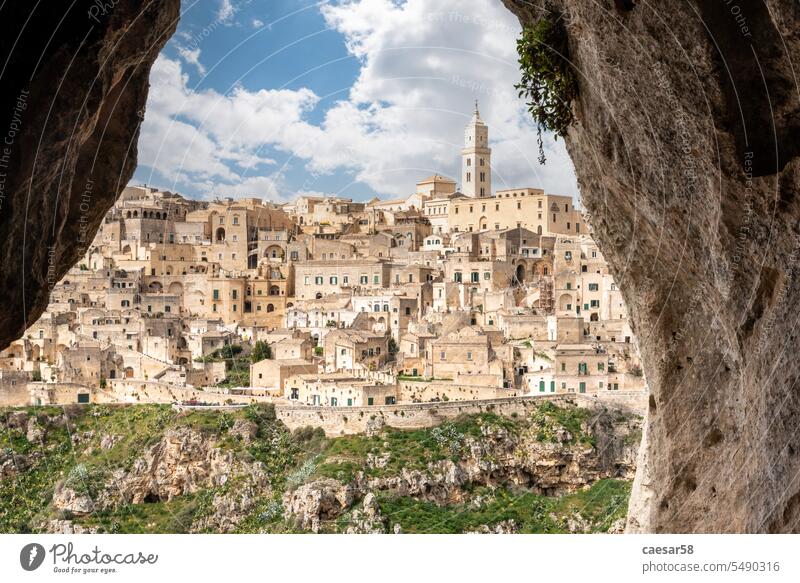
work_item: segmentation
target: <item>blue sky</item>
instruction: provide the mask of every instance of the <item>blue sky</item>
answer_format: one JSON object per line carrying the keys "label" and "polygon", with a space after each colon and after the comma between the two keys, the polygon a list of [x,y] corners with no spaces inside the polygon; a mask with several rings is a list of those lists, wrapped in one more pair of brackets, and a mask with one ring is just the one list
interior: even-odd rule
{"label": "blue sky", "polygon": [[498,0],[337,0],[323,3],[304,0],[201,0],[183,2],[181,23],[153,68],[146,116],[139,144],[139,164],[133,182],[149,184],[199,198],[218,196],[257,196],[282,202],[306,193],[336,194],[361,199],[410,195],[417,180],[436,172],[459,178],[463,129],[478,98],[483,119],[489,124],[495,189],[536,186],[558,194],[576,195],[575,177],[561,141],[547,140],[548,164],[542,168],[537,161],[535,130],[512,85],[519,79],[514,46],[520,25]]}

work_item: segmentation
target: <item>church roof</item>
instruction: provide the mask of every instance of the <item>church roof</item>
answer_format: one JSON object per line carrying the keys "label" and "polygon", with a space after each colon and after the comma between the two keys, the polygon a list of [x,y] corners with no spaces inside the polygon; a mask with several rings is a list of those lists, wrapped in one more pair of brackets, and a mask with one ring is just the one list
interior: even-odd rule
{"label": "church roof", "polygon": [[455,180],[441,175],[435,174],[420,181],[418,184],[423,184],[427,183],[436,182],[455,183]]}

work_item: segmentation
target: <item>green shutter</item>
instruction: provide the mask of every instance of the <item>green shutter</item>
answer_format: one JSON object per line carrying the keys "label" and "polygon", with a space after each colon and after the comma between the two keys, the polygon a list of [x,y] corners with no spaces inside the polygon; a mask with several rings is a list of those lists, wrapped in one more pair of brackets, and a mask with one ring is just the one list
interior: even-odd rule
{"label": "green shutter", "polygon": [[545,382],[544,380],[540,380],[539,385],[539,390],[540,392],[544,392],[545,390]]}
{"label": "green shutter", "polygon": [[585,393],[586,391],[586,383],[584,382],[580,382],[579,387],[579,392],[581,393]]}

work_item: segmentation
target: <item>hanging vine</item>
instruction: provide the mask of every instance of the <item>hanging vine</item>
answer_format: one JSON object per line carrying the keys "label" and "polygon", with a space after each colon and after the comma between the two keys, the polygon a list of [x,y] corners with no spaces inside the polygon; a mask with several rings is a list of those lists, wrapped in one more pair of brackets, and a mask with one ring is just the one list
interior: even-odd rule
{"label": "hanging vine", "polygon": [[521,82],[515,85],[520,98],[525,98],[528,109],[537,126],[539,153],[539,163],[544,164],[546,160],[544,152],[542,136],[543,131],[553,132],[556,137],[564,137],[574,118],[571,105],[578,92],[577,80],[569,60],[567,35],[563,20],[554,13],[547,17],[539,20],[532,26],[526,26],[517,42],[517,48],[522,75]]}

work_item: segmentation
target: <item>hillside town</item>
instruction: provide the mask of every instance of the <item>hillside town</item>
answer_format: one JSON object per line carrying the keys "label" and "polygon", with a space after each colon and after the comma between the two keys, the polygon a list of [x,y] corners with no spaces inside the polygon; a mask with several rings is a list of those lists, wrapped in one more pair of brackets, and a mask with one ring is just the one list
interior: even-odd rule
{"label": "hillside town", "polygon": [[623,299],[571,196],[553,195],[533,187],[493,190],[488,126],[482,121],[477,107],[465,131],[460,189],[454,179],[435,174],[419,182],[406,199],[358,201],[336,196],[300,196],[287,205],[251,198],[200,201],[142,185],[125,188],[77,265],[52,287],[48,311],[0,355],[0,404],[27,405],[110,402],[242,403],[262,400],[318,407],[360,407],[575,393],[602,398],[619,393],[647,390]]}

